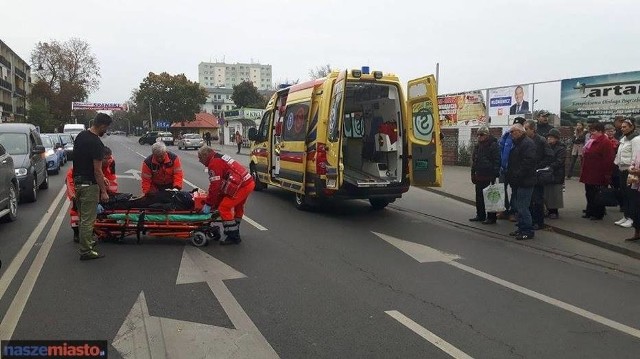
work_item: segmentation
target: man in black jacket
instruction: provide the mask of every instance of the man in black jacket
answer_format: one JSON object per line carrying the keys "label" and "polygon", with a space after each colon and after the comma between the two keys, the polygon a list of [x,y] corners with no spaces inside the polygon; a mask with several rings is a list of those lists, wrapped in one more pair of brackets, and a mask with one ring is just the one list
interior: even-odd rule
{"label": "man in black jacket", "polygon": [[538,113],[537,118],[537,134],[543,137],[544,138],[548,134],[550,130],[554,128],[553,126],[549,124],[548,119],[550,115],[549,111],[543,110],[542,110]]}
{"label": "man in black jacket", "polygon": [[514,188],[515,195],[514,205],[518,214],[516,226],[517,230],[509,234],[520,240],[526,240],[534,237],[531,214],[529,208],[535,180],[536,162],[535,158],[536,154],[536,146],[532,139],[526,136],[524,127],[519,124],[515,124],[509,129],[513,140],[513,148],[510,153],[506,177],[510,185]]}
{"label": "man in black jacket", "polygon": [[483,190],[488,186],[495,181],[499,174],[500,166],[500,152],[496,138],[490,135],[488,127],[483,126],[478,129],[477,134],[478,142],[473,151],[472,155],[471,180],[475,184],[476,200],[476,217],[470,219],[470,221],[481,221],[482,224],[496,224],[497,212],[492,212],[486,213],[485,208]]}
{"label": "man in black jacket", "polygon": [[[532,120],[526,120],[524,125],[526,136],[532,139],[535,145],[535,166],[536,170],[545,168],[549,166],[553,160],[553,153],[545,138],[538,134],[536,122]],[[547,183],[536,183],[533,189],[532,197],[530,206],[530,210],[532,217],[534,231],[545,227],[544,222],[544,185]]]}

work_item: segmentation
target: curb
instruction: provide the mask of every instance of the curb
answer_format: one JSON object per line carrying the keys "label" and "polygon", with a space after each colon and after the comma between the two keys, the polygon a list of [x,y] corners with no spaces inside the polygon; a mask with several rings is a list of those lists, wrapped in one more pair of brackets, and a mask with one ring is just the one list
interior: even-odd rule
{"label": "curb", "polygon": [[[554,232],[587,243],[624,255],[631,257],[635,259],[640,259],[640,252],[632,250],[593,238],[564,229],[552,225],[544,224],[549,228],[553,229]],[[439,190],[431,188],[422,188],[425,190],[460,202],[475,206],[475,201],[471,200],[452,194]]]}

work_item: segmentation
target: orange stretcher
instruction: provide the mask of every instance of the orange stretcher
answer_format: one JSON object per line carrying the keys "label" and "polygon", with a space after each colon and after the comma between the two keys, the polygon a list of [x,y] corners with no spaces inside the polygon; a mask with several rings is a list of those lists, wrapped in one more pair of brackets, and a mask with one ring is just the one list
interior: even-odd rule
{"label": "orange stretcher", "polygon": [[94,225],[94,232],[100,240],[120,241],[129,236],[135,235],[139,245],[143,235],[155,237],[168,237],[188,240],[196,247],[206,246],[212,240],[217,240],[221,238],[220,228],[216,223],[220,221],[217,213],[205,214],[188,211],[182,211],[176,210],[172,211],[144,208],[134,208],[123,210],[107,210],[99,214]]}

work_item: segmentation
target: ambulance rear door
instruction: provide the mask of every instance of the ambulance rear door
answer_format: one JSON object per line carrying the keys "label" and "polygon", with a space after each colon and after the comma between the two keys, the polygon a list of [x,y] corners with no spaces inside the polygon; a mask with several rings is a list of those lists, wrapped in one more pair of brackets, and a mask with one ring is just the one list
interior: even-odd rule
{"label": "ambulance rear door", "polygon": [[408,145],[409,172],[411,185],[422,187],[441,187],[443,174],[442,161],[442,149],[437,101],[437,88],[435,78],[432,74],[428,76],[408,81],[407,92],[406,109],[404,118],[405,132]]}
{"label": "ambulance rear door", "polygon": [[326,185],[327,189],[337,189],[342,186],[343,178],[342,147],[343,106],[345,94],[346,81],[348,72],[345,70],[338,75],[332,89],[329,111],[327,136],[326,151]]}

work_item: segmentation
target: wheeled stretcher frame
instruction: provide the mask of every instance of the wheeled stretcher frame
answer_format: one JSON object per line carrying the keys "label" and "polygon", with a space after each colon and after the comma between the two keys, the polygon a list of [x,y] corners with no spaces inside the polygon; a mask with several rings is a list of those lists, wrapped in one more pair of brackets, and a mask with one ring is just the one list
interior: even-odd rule
{"label": "wheeled stretcher frame", "polygon": [[183,239],[189,239],[194,246],[199,247],[207,245],[210,240],[217,240],[221,238],[220,228],[215,223],[220,221],[217,213],[207,214],[194,213],[193,211],[168,211],[144,208],[146,209],[108,210],[98,215],[94,225],[94,232],[100,240],[120,241],[126,237],[136,235],[138,245],[141,243],[141,236],[146,235],[154,237],[167,237]]}

